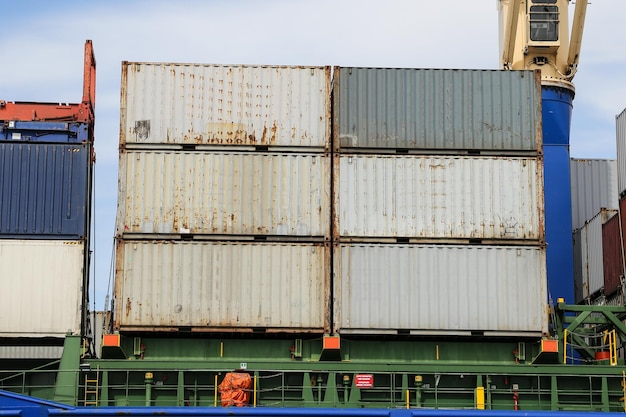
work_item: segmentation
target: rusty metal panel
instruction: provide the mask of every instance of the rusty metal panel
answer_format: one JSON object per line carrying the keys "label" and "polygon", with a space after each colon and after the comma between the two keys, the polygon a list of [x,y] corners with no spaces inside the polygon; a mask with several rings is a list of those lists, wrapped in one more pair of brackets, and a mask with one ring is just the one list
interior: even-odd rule
{"label": "rusty metal panel", "polygon": [[0,293],[0,337],[64,337],[68,331],[80,334],[84,255],[85,245],[83,241],[51,240],[27,240],[8,239],[0,241],[0,277],[2,277],[2,289]]}
{"label": "rusty metal panel", "polygon": [[404,334],[437,334],[474,335],[478,332],[485,335],[542,335],[548,332],[546,308],[547,290],[545,247],[524,246],[367,244],[339,244],[334,251],[334,330],[341,333]]}
{"label": "rusty metal panel", "polygon": [[531,71],[460,70],[440,69],[360,68],[334,68],[334,144],[335,148],[475,150],[522,151],[541,151],[541,134],[541,91],[539,74]]}
{"label": "rusty metal panel", "polygon": [[573,230],[580,228],[589,220],[599,212],[601,208],[618,209],[617,164],[615,159],[576,159],[572,158],[570,161],[571,181]]}
{"label": "rusty metal panel", "polygon": [[343,154],[335,162],[335,226],[338,234],[343,238],[367,237],[380,238],[437,238],[494,239],[543,241],[544,237],[542,159],[525,157],[488,157],[388,155]]}
{"label": "rusty metal panel", "polygon": [[329,304],[330,296],[330,246],[323,243],[279,243],[259,242],[251,243],[196,241],[138,241],[119,240],[117,246],[115,288],[115,327],[122,329],[139,329],[161,331],[189,327],[193,331],[247,331],[263,329],[267,331],[326,332],[330,330]]}
{"label": "rusty metal panel", "polygon": [[308,236],[330,239],[330,157],[323,154],[191,152],[123,151],[120,157],[120,192],[117,223],[118,236],[129,233],[162,234],[214,234],[296,236]]}
{"label": "rusty metal panel", "polygon": [[624,275],[624,264],[621,244],[620,227],[620,215],[615,215],[604,224],[602,226],[603,271],[604,275],[604,294],[609,295],[621,287],[621,280]]}
{"label": "rusty metal panel", "polygon": [[237,146],[250,145],[322,148],[328,150],[330,146],[330,94],[331,90],[330,67],[225,65],[123,62],[122,67],[121,119],[120,144],[192,144]]}

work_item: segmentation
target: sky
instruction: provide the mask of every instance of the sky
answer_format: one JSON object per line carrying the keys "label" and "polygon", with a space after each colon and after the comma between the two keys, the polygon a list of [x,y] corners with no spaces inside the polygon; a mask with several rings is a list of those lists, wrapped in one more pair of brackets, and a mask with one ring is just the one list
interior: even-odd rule
{"label": "sky", "polygon": [[[367,67],[499,69],[499,44],[497,0],[384,0],[178,0],[174,1],[138,0],[76,1],[22,0],[3,2],[3,27],[0,37],[0,100],[78,103],[82,96],[83,47],[86,39],[92,40],[97,62],[95,145],[96,152],[94,205],[95,209],[92,268],[91,306],[102,311],[107,293],[111,294],[113,239],[116,216],[121,62],[176,62],[215,64],[328,65]],[[579,68],[574,81],[576,87],[569,154],[575,158],[616,158],[615,117],[626,108],[626,31],[622,28],[626,17],[626,0],[592,0],[587,9]]]}

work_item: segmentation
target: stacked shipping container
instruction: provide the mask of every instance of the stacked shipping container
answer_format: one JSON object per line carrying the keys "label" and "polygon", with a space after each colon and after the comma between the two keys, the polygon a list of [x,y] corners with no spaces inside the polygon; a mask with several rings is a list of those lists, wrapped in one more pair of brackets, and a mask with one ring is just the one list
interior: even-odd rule
{"label": "stacked shipping container", "polygon": [[[82,102],[76,104],[1,102],[0,107],[0,275],[3,279],[3,288],[0,292],[0,343],[7,348],[11,358],[45,358],[60,354],[59,347],[68,332],[81,335],[88,335],[88,324],[85,319],[88,306],[89,245],[92,183],[94,110],[95,102],[95,61],[91,41],[85,43],[83,93]],[[44,338],[49,343],[31,340]]]}
{"label": "stacked shipping container", "polygon": [[123,63],[122,112],[117,248],[115,327],[121,330],[266,331],[359,333],[541,335],[547,331],[541,135],[541,100],[538,74],[527,72],[334,68],[333,139],[331,144],[331,79],[328,67],[274,67]]}
{"label": "stacked shipping container", "polygon": [[361,68],[336,68],[334,75],[334,243],[334,329],[340,333],[539,335],[547,331],[545,254],[543,218],[543,168],[541,154],[541,95],[538,74],[527,72]]}
{"label": "stacked shipping container", "polygon": [[330,132],[330,67],[231,66],[133,63],[123,63],[120,153],[120,184],[117,223],[117,250],[115,327],[124,330],[149,330],[166,331],[183,327],[198,331],[246,331],[255,330],[322,333],[330,331],[330,189],[331,183]]}
{"label": "stacked shipping container", "polygon": [[[1,129],[0,146],[0,276],[9,278],[9,290],[5,287],[0,296],[0,315],[12,319],[2,321],[0,335],[4,337],[62,337],[69,331],[76,334],[85,334],[81,325],[82,309],[86,307],[87,281],[92,177],[92,143],[88,123],[24,122],[4,121]],[[27,263],[25,256],[38,261]],[[36,308],[23,300],[31,300]]]}

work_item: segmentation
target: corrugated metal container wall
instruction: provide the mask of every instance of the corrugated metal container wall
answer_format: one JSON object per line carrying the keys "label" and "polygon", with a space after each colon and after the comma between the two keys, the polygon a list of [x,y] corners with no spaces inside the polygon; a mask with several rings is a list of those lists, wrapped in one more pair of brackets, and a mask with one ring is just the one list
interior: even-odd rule
{"label": "corrugated metal container wall", "polygon": [[416,334],[450,334],[469,335],[471,331],[480,331],[487,335],[540,335],[547,332],[546,299],[547,301],[545,254],[545,248],[517,246],[386,245],[340,244],[335,251],[334,311],[336,331],[343,333],[395,333],[399,330]]}
{"label": "corrugated metal container wall", "polygon": [[330,148],[330,67],[307,67],[179,64],[173,63],[140,63],[124,62],[122,66],[122,85],[120,142],[122,146],[133,143],[172,144],[247,145]]}
{"label": "corrugated metal container wall", "polygon": [[619,195],[622,196],[626,191],[626,108],[616,118],[616,138],[617,160],[618,188]]}
{"label": "corrugated metal container wall", "polygon": [[68,330],[80,335],[82,288],[83,290],[84,254],[85,246],[83,241],[0,239],[0,277],[2,277],[2,290],[0,294],[0,337],[64,337]]}
{"label": "corrugated metal container wall", "polygon": [[602,159],[571,159],[570,163],[572,196],[573,230],[580,228],[589,220],[599,212],[601,208],[618,209],[617,165],[616,160]]}
{"label": "corrugated metal container wall", "polygon": [[91,154],[91,144],[73,145],[34,143],[14,143],[0,142],[0,238],[15,237],[21,239],[47,239],[54,238],[67,239],[82,238],[87,235],[88,202],[90,198]]}
{"label": "corrugated metal container wall", "polygon": [[345,68],[334,67],[334,122],[335,147],[348,148],[477,150],[513,150],[536,151],[541,148],[541,94],[539,74],[531,71],[450,70],[440,69]]}
{"label": "corrugated metal container wall", "polygon": [[330,157],[322,154],[282,154],[252,153],[127,151],[120,154],[120,190],[117,232],[119,236],[131,233],[158,234],[212,234],[310,236],[330,239]]}
{"label": "corrugated metal container wall", "polygon": [[79,143],[91,141],[92,137],[89,124],[85,123],[51,122],[35,122],[13,121],[0,121],[0,141],[58,143]]}
{"label": "corrugated metal container wall", "polygon": [[588,229],[583,227],[573,232],[573,249],[574,271],[574,286],[575,302],[578,303],[582,301],[589,296],[589,281],[588,277],[589,271],[588,264],[587,241],[587,233]]}
{"label": "corrugated metal container wall", "polygon": [[337,230],[342,238],[359,237],[479,238],[484,239],[524,239],[540,241],[544,239],[542,170],[541,159],[516,157],[454,157],[367,155],[341,155],[335,162],[338,166],[335,189],[339,191],[335,196]]}
{"label": "corrugated metal container wall", "polygon": [[280,331],[314,332],[319,333],[330,331],[330,248],[328,244],[284,243],[243,243],[180,241],[126,241],[118,241],[116,265],[115,298],[115,327],[127,330],[137,329],[163,331],[184,326],[196,331],[249,331],[255,328]]}
{"label": "corrugated metal container wall", "polygon": [[620,233],[620,217],[616,214],[602,226],[603,269],[604,275],[604,295],[610,295],[621,286],[621,278],[624,274],[624,269]]}
{"label": "corrugated metal container wall", "polygon": [[575,274],[575,283],[580,282],[574,286],[582,284],[582,295],[583,299],[597,296],[604,286],[603,250],[602,241],[603,229],[602,225],[616,214],[617,210],[600,209],[602,210],[581,228],[574,232],[574,264],[576,269]]}

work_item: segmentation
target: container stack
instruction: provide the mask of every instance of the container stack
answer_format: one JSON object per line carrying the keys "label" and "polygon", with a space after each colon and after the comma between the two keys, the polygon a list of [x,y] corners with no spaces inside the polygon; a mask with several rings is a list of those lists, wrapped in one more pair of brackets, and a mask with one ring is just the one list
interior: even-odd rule
{"label": "container stack", "polygon": [[123,332],[150,331],[286,332],[323,333],[330,331],[330,189],[331,185],[330,108],[330,67],[238,66],[123,62],[122,73],[119,191],[118,198],[114,328]]}
{"label": "container stack", "polygon": [[69,331],[81,335],[81,308],[83,304],[82,289],[85,284],[86,256],[88,248],[90,201],[92,174],[91,152],[92,144],[86,123],[29,122],[4,121],[0,131],[0,256],[0,276],[5,277],[0,305],[3,317],[11,317],[15,320],[2,320],[1,336],[49,336],[62,337]]}
{"label": "container stack", "polygon": [[82,103],[73,104],[9,102],[0,102],[0,276],[3,280],[0,295],[0,357],[40,359],[60,356],[63,339],[66,334],[87,335],[88,327],[86,316],[88,305],[91,195],[93,175],[93,140],[95,93],[95,62],[91,41],[85,44],[85,68]]}
{"label": "container stack", "polygon": [[617,287],[613,281],[619,282],[618,270],[619,262],[614,255],[619,253],[619,242],[614,239],[619,237],[618,218],[614,217],[618,209],[617,165],[616,160],[604,159],[572,159],[570,161],[573,231],[574,269],[574,294],[576,303],[595,303],[597,299],[615,291]]}
{"label": "container stack", "polygon": [[432,70],[365,68],[334,68],[334,140],[333,179],[334,201],[333,221],[334,241],[334,330],[343,334],[543,335],[547,332],[547,292],[541,125],[541,93],[538,73],[525,71]]}

